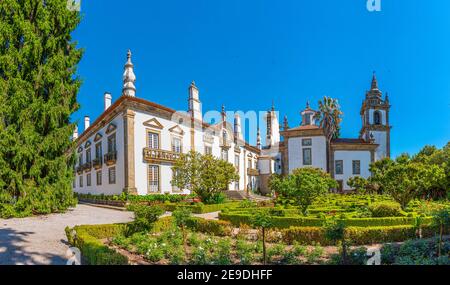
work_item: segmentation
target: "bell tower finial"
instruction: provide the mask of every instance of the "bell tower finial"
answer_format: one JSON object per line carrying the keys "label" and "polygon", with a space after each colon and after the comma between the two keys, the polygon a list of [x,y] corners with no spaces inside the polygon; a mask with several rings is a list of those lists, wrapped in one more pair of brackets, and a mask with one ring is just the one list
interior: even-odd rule
{"label": "bell tower finial", "polygon": [[122,94],[125,96],[135,97],[136,93],[136,86],[135,88],[136,77],[134,71],[134,66],[131,59],[132,55],[131,50],[128,50],[127,55],[127,61],[124,68],[123,81],[123,89]]}
{"label": "bell tower finial", "polygon": [[371,90],[377,90],[378,88],[378,84],[376,76],[376,72],[374,71],[373,70],[373,74],[371,86]]}

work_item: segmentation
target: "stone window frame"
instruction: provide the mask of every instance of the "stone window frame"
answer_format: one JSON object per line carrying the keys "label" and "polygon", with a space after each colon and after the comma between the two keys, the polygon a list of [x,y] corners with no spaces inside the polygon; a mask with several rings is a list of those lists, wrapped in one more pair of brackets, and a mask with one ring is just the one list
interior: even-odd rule
{"label": "stone window frame", "polygon": [[[172,184],[172,193],[183,193],[183,190],[179,189],[179,187],[176,187],[178,186]],[[175,178],[176,172],[175,170],[174,170],[172,170],[172,181],[174,176]]]}
{"label": "stone window frame", "polygon": [[[229,158],[229,149],[225,148],[222,148],[221,151],[221,159],[227,162],[228,162]],[[224,155],[225,153],[225,157]]]}
{"label": "stone window frame", "polygon": [[[313,164],[312,152],[312,148],[303,148],[302,151],[302,161],[304,166],[312,166]],[[309,151],[309,156],[310,160],[308,161],[307,162],[305,158],[306,156],[305,154],[307,151]]]}
{"label": "stone window frame", "polygon": [[[344,161],[342,160],[336,160],[335,163],[335,174],[338,175],[343,175],[344,173]],[[338,165],[340,162],[340,171],[337,170],[339,169]]]}
{"label": "stone window frame", "polygon": [[[108,135],[107,140],[107,153],[117,152],[117,139],[116,132],[112,133],[113,134]],[[110,143],[113,137],[114,139],[114,144],[112,144]],[[114,147],[110,148],[110,146],[111,145]]]}
{"label": "stone window frame", "polygon": [[378,110],[376,110],[373,115],[374,125],[381,126],[379,125],[383,125],[382,112]]}
{"label": "stone window frame", "polygon": [[[150,194],[154,194],[161,193],[161,166],[157,164],[148,164],[147,169],[147,193]],[[152,181],[157,181],[158,183],[158,188],[156,192],[152,191],[150,191],[151,186],[150,183]],[[153,173],[157,173],[157,180],[151,179],[150,174],[151,174],[150,172],[151,168],[157,168],[158,172],[151,172]]]}
{"label": "stone window frame", "polygon": [[100,170],[96,172],[96,184],[97,186],[101,186],[102,184],[102,170]]}
{"label": "stone window frame", "polygon": [[[213,153],[213,149],[212,145],[206,144],[204,146],[204,154],[207,155],[212,155]],[[208,148],[210,151],[209,153],[207,150]]]}
{"label": "stone window frame", "polygon": [[[147,148],[158,149],[162,149],[161,142],[161,131],[156,130],[147,128],[146,131],[146,144]],[[157,141],[158,144],[157,148],[151,147],[150,146],[149,136],[150,134],[157,135],[158,140]]]}
{"label": "stone window frame", "polygon": [[302,139],[302,146],[312,146],[312,138],[304,138],[306,139]]}
{"label": "stone window frame", "polygon": [[[95,143],[95,158],[100,160],[101,162],[102,160],[103,152],[103,148],[101,140],[100,142]],[[98,146],[100,149],[100,153],[98,153]]]}
{"label": "stone window frame", "polygon": [[[171,135],[171,151],[177,153],[183,153],[184,146],[183,145],[183,137],[178,135]],[[178,152],[176,151],[174,142],[176,141],[174,140],[179,140],[180,144],[180,151]]]}
{"label": "stone window frame", "polygon": [[91,187],[92,185],[92,178],[91,173],[88,173],[86,177],[86,187]]}
{"label": "stone window frame", "polygon": [[361,160],[352,160],[352,174],[355,175],[361,175]]}
{"label": "stone window frame", "polygon": [[[117,176],[116,167],[114,166],[109,168],[108,169],[108,179],[109,185],[114,185],[116,184]],[[113,177],[112,178],[112,173],[114,173]],[[113,178],[115,179],[112,179]]]}

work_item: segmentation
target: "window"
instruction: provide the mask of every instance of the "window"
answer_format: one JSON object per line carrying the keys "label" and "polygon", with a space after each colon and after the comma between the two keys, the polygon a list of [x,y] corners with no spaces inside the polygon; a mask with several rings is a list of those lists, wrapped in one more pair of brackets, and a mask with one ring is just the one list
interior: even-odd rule
{"label": "window", "polygon": [[235,155],[235,161],[234,163],[237,171],[239,172],[240,166],[240,159],[239,155]]}
{"label": "window", "polygon": [[108,137],[108,153],[111,153],[116,152],[116,135],[114,134]]}
{"label": "window", "polygon": [[226,131],[223,131],[222,135],[223,137],[223,144],[226,145],[227,144],[228,136]]}
{"label": "window", "polygon": [[312,165],[312,156],[311,149],[309,148],[304,148],[303,151],[303,165]]}
{"label": "window", "polygon": [[311,118],[310,114],[308,114],[304,115],[305,126],[306,125],[311,125]]}
{"label": "window", "polygon": [[98,186],[102,185],[102,171],[98,171],[96,174],[96,181]]}
{"label": "window", "polygon": [[205,151],[204,149],[205,155],[212,155],[212,147],[210,146],[205,146]]}
{"label": "window", "polygon": [[102,146],[101,142],[99,143],[97,143],[95,147],[95,158],[101,160],[102,158]]}
{"label": "window", "polygon": [[250,157],[248,160],[248,168],[251,169],[252,167],[252,160]]}
{"label": "window", "polygon": [[82,188],[83,186],[83,176],[81,176],[83,175],[79,176],[79,187]]}
{"label": "window", "polygon": [[157,165],[149,165],[148,172],[148,192],[151,193],[155,193],[159,192],[159,166]]}
{"label": "window", "polygon": [[[172,174],[173,180],[178,176],[180,175],[180,171],[178,170],[173,170]],[[175,192],[181,192],[179,188],[175,185],[172,184],[172,191]]]}
{"label": "window", "polygon": [[112,168],[109,168],[108,172],[109,180],[109,184],[115,184],[116,182],[116,168],[114,167],[110,167]]}
{"label": "window", "polygon": [[148,148],[154,149],[158,149],[160,148],[159,143],[159,133],[152,132],[148,131],[147,134],[147,144]]}
{"label": "window", "polygon": [[228,161],[228,150],[226,149],[222,149],[222,160],[227,161]]}
{"label": "window", "polygon": [[74,179],[73,182],[73,188],[76,188],[76,179]]}
{"label": "window", "polygon": [[79,153],[79,166],[83,165],[83,153],[81,153],[83,152]]}
{"label": "window", "polygon": [[254,161],[254,169],[258,169],[258,163],[256,159]]}
{"label": "window", "polygon": [[179,138],[174,137],[173,139],[172,137],[172,151],[176,153],[182,153],[182,140]]}
{"label": "window", "polygon": [[374,123],[375,125],[379,125],[383,124],[381,122],[381,112],[379,111],[375,111],[374,116]]}
{"label": "window", "polygon": [[86,163],[90,163],[91,161],[91,150],[89,149],[87,150],[86,151]]}
{"label": "window", "polygon": [[91,174],[87,174],[87,186],[90,187],[91,185]]}
{"label": "window", "polygon": [[340,175],[344,174],[343,173],[343,160],[336,160],[335,163],[335,174]]}
{"label": "window", "polygon": [[312,146],[312,139],[303,139],[302,142],[302,146]]}
{"label": "window", "polygon": [[361,174],[360,165],[360,160],[354,160],[352,163],[353,175],[359,175]]}

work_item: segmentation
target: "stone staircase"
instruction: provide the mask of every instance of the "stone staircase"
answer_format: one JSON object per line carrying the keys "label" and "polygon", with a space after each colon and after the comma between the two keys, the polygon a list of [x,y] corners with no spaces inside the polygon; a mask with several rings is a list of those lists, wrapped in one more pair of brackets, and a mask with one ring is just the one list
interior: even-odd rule
{"label": "stone staircase", "polygon": [[269,201],[273,198],[269,197],[262,196],[252,193],[249,194],[245,191],[241,191],[232,190],[228,191],[224,191],[224,192],[228,199],[236,201],[249,200],[257,202],[262,201]]}

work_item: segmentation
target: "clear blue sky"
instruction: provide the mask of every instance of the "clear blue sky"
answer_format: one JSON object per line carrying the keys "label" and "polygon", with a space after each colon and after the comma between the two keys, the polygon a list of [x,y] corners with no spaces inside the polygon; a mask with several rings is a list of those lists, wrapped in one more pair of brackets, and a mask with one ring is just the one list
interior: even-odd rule
{"label": "clear blue sky", "polygon": [[102,111],[104,90],[112,92],[114,101],[120,96],[123,70],[127,48],[132,49],[137,79],[137,96],[179,110],[187,109],[187,88],[193,79],[200,89],[204,110],[219,110],[223,103],[228,110],[259,111],[270,109],[273,99],[282,119],[287,114],[291,127],[300,124],[300,112],[308,99],[315,108],[319,99],[325,95],[338,98],[345,114],[342,131],[343,137],[357,137],[361,126],[359,111],[375,69],[381,90],[388,92],[391,100],[392,150],[395,156],[403,152],[415,153],[427,143],[441,147],[450,141],[450,73],[450,0],[382,0],[382,11],[369,13],[366,8],[366,0],[292,0],[288,1],[240,0],[172,0],[156,1],[82,0],[83,20],[73,36],[86,51],[78,72],[84,82],[78,99],[82,108],[72,117],[80,122],[81,131],[83,115],[96,119]]}

